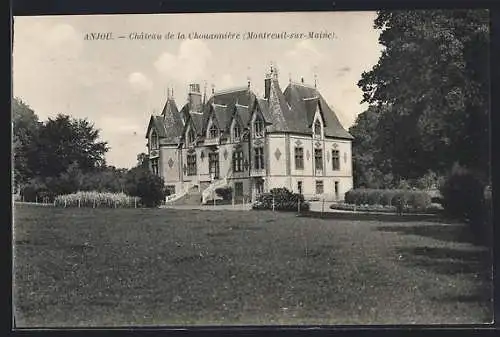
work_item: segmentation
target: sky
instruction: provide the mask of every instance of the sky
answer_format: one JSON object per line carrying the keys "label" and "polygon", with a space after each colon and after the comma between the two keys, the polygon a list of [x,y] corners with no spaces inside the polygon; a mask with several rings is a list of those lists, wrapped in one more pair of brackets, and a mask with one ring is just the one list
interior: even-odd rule
{"label": "sky", "polygon": [[[216,91],[232,87],[246,86],[249,80],[253,91],[262,95],[265,75],[272,63],[278,71],[280,84],[283,90],[290,80],[314,85],[315,78],[317,87],[335,112],[346,130],[354,123],[357,115],[366,109],[366,104],[361,104],[362,93],[357,84],[363,72],[368,71],[378,62],[382,49],[378,42],[379,32],[372,27],[376,12],[304,12],[300,13],[236,13],[117,15],[14,17],[13,94],[28,104],[43,121],[60,113],[90,120],[100,131],[101,138],[109,143],[110,149],[106,156],[107,164],[130,169],[136,164],[137,153],[146,151],[145,133],[151,113],[160,114],[165,102],[168,88],[172,88],[179,109],[186,103],[188,83],[199,83],[209,96],[213,87]],[[332,33],[332,38],[317,39],[293,38],[243,39],[245,32]],[[189,33],[240,33],[240,39],[188,39]],[[86,33],[111,33],[113,40],[85,40]],[[129,39],[131,33],[159,34],[163,39]],[[175,38],[165,39],[166,33],[171,33]],[[179,33],[186,37],[179,38]]]}

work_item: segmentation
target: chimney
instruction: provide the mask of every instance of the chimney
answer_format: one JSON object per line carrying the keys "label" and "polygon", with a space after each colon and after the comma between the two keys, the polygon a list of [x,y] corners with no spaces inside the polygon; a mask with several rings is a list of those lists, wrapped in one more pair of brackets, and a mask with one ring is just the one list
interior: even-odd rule
{"label": "chimney", "polygon": [[188,101],[190,105],[190,111],[200,112],[202,107],[202,96],[200,90],[200,85],[198,84],[194,84],[194,83],[189,85]]}
{"label": "chimney", "polygon": [[271,69],[271,73],[267,73],[264,82],[265,86],[264,95],[264,99],[269,99],[270,95],[271,84],[271,80],[272,68]]}

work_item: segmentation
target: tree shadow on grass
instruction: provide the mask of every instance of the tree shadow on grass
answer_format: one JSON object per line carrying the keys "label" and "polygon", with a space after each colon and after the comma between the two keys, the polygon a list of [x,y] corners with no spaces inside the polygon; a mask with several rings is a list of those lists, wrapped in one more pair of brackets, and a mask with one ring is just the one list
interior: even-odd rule
{"label": "tree shadow on grass", "polygon": [[431,224],[407,225],[381,226],[377,226],[376,230],[380,231],[398,233],[404,235],[416,235],[430,238],[442,241],[450,242],[471,243],[471,235],[469,230],[464,224],[448,224],[440,223],[442,224],[433,223]]}
{"label": "tree shadow on grass", "polygon": [[451,275],[464,274],[475,274],[483,280],[487,280],[491,279],[491,256],[488,250],[478,250],[462,249],[443,247],[402,247],[397,250],[403,262],[411,266],[423,267],[430,270],[434,273],[439,274]]}
{"label": "tree shadow on grass", "polygon": [[406,247],[397,249],[401,261],[409,267],[424,268],[432,273],[441,275],[454,276],[458,283],[462,282],[461,277],[465,277],[475,280],[474,285],[465,293],[460,293],[446,291],[436,296],[432,296],[432,300],[443,303],[464,303],[470,305],[480,305],[489,312],[483,321],[488,322],[492,319],[493,307],[492,259],[491,252],[487,249],[464,249],[444,247]]}
{"label": "tree shadow on grass", "polygon": [[307,212],[304,212],[297,216],[302,217],[337,220],[358,221],[368,221],[391,222],[413,222],[417,221],[436,222],[441,223],[447,221],[438,215],[414,214],[405,214],[401,215],[389,213],[388,214],[374,213],[353,213],[331,212],[326,212],[322,213],[320,212],[311,211]]}

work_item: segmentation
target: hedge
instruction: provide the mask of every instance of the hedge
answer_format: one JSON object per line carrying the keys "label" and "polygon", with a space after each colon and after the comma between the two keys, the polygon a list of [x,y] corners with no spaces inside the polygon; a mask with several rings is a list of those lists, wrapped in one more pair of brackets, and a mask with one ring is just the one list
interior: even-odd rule
{"label": "hedge", "polygon": [[359,189],[353,189],[345,193],[345,203],[359,205],[371,205],[394,206],[401,204],[409,208],[420,210],[426,210],[431,204],[431,196],[425,191],[418,190],[394,189],[369,189],[361,188]]}

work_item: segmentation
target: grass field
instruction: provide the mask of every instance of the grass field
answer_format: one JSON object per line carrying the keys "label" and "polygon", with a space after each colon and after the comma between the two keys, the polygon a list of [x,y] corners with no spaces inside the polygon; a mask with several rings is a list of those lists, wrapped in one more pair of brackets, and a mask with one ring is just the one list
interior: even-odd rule
{"label": "grass field", "polygon": [[486,250],[468,243],[470,235],[463,225],[402,218],[395,220],[318,219],[268,211],[193,211],[166,209],[69,209],[16,205],[14,216],[14,301],[17,327],[158,325],[281,324],[387,324],[479,323],[492,321],[490,261]]}

